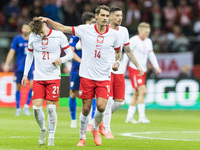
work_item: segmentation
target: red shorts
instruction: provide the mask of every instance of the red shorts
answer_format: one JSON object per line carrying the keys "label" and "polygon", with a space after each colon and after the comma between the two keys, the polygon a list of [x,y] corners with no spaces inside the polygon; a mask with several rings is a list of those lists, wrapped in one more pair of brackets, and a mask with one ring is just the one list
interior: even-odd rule
{"label": "red shorts", "polygon": [[79,92],[79,98],[82,99],[91,99],[96,97],[97,98],[99,97],[107,99],[109,98],[110,90],[110,81],[108,80],[102,81],[98,81],[92,80],[85,78],[81,77]]}
{"label": "red shorts", "polygon": [[35,99],[43,99],[47,100],[58,101],[59,99],[60,82],[60,79],[55,79],[57,80],[50,80],[42,81],[38,81],[34,80],[33,82],[32,97],[33,101]]}
{"label": "red shorts", "polygon": [[137,86],[145,85],[146,77],[146,71],[143,76],[138,76],[139,72],[137,70],[130,67],[128,67],[129,77],[130,80],[134,89],[137,89],[139,87]]}
{"label": "red shorts", "polygon": [[112,99],[124,99],[125,93],[125,84],[124,75],[122,74],[115,74],[111,73],[111,77],[110,90],[111,88],[110,92],[110,96],[114,98]]}

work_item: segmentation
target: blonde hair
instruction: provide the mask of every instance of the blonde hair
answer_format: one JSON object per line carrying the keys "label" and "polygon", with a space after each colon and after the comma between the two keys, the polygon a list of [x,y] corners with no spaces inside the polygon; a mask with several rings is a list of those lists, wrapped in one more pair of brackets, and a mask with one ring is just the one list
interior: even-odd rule
{"label": "blonde hair", "polygon": [[142,28],[150,28],[150,24],[149,23],[141,22],[138,26],[138,30]]}
{"label": "blonde hair", "polygon": [[32,21],[29,23],[29,28],[30,26],[31,32],[32,32],[39,35],[40,34],[42,33],[43,27],[43,22],[41,21],[42,20],[37,17],[34,17]]}

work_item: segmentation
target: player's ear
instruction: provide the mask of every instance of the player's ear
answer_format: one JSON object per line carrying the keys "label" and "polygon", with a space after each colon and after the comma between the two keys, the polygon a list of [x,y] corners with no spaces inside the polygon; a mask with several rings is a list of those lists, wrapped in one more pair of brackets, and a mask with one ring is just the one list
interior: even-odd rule
{"label": "player's ear", "polygon": [[95,19],[99,18],[98,17],[98,16],[95,12]]}

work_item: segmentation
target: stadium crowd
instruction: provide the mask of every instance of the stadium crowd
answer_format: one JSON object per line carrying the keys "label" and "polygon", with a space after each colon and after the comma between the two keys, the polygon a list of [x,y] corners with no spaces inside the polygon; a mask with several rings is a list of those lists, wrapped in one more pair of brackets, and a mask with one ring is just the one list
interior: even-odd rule
{"label": "stadium crowd", "polygon": [[55,21],[62,23],[66,25],[77,25],[81,24],[81,14],[86,11],[93,12],[97,5],[104,4],[110,6],[116,6],[122,8],[124,14],[123,21],[122,25],[127,27],[131,36],[137,33],[137,27],[140,22],[146,22],[151,24],[152,33],[151,34],[151,38],[154,44],[154,51],[158,53],[177,52],[194,51],[195,60],[194,61],[195,64],[200,64],[198,57],[197,57],[200,46],[198,42],[200,38],[200,0],[177,0],[179,1],[171,0],[162,1],[160,0],[11,0],[7,1],[5,0],[1,0],[0,11],[0,31],[10,31],[14,32],[19,31],[23,22],[27,22],[35,16],[45,16]]}

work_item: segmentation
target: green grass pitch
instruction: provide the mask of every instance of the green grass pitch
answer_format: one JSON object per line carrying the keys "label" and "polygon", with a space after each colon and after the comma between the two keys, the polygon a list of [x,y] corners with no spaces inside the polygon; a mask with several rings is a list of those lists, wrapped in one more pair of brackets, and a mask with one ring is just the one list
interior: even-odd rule
{"label": "green grass pitch", "polygon": [[[55,147],[48,147],[47,144],[41,147],[39,147],[38,141],[40,133],[39,128],[32,114],[30,117],[24,115],[22,111],[22,116],[16,117],[14,116],[15,110],[14,108],[0,108],[0,150],[46,150],[77,150],[75,149],[94,150],[98,149],[107,150],[178,150],[200,150],[200,111],[182,110],[146,110],[147,117],[151,120],[151,124],[125,124],[125,119],[127,111],[126,109],[122,109],[113,114],[111,126],[112,132],[116,139],[106,139],[102,136],[102,146],[96,146],[93,141],[93,137],[91,132],[87,132],[87,138],[85,147],[75,147],[79,140],[79,128],[75,129],[70,129],[70,116],[68,107],[58,107],[57,110],[58,117],[58,121],[57,128],[55,136]],[[77,118],[79,118],[81,108],[79,107],[77,111]],[[47,120],[47,113],[45,107],[44,110]],[[136,113],[135,118],[138,119],[138,115]]]}

